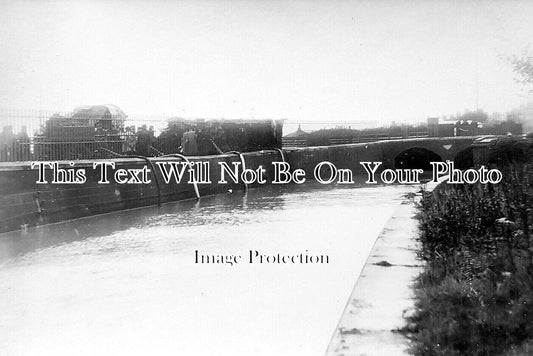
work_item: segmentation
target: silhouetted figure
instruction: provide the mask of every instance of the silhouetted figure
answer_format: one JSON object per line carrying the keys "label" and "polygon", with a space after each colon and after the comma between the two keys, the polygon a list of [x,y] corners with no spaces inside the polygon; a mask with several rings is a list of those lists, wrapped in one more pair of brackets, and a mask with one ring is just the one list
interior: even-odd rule
{"label": "silhouetted figure", "polygon": [[22,161],[26,161],[30,160],[30,139],[27,133],[27,127],[22,125],[21,130],[16,137],[16,155],[15,160]]}
{"label": "silhouetted figure", "polygon": [[0,134],[0,161],[13,161],[13,147],[15,140],[15,136],[13,133],[11,124],[3,127],[3,131]]}
{"label": "silhouetted figure", "polygon": [[138,130],[137,135],[137,141],[136,148],[137,154],[144,156],[149,156],[152,151],[150,147],[155,139],[153,128],[152,126],[149,131],[145,125],[141,125],[143,126]]}
{"label": "silhouetted figure", "polygon": [[182,137],[181,143],[182,147],[182,153],[185,155],[198,155],[198,151],[197,138],[195,131],[191,129],[190,129],[184,133]]}
{"label": "silhouetted figure", "polygon": [[127,126],[125,129],[124,135],[123,136],[122,153],[127,155],[130,154],[135,154],[135,149],[138,141],[135,126]]}

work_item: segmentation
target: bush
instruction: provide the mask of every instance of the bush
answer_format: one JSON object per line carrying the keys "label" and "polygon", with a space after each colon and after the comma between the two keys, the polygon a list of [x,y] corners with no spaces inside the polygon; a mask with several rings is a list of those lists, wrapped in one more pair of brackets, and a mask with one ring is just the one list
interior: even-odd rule
{"label": "bush", "polygon": [[507,167],[503,173],[504,179],[499,185],[480,185],[448,186],[434,193],[424,193],[419,205],[420,239],[423,245],[419,256],[426,261],[426,268],[416,281],[417,310],[410,319],[409,333],[415,342],[412,351],[417,355],[494,355],[499,354],[516,355],[531,349],[533,337],[533,239],[531,235],[533,220],[533,169],[527,164]]}

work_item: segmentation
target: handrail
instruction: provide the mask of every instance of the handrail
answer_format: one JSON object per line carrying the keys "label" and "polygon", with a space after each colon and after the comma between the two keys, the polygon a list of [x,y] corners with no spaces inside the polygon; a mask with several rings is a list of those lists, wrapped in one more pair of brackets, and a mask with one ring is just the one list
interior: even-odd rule
{"label": "handrail", "polygon": [[218,146],[214,141],[213,138],[209,137],[210,141],[213,145],[216,150],[219,154],[224,154],[224,153]]}
{"label": "handrail", "polygon": [[286,162],[285,156],[283,150],[279,148],[273,148],[273,150],[277,150],[280,154],[281,158],[283,162]]}
{"label": "handrail", "polygon": [[[161,190],[159,182],[153,162],[148,159],[147,157],[139,155],[123,155],[103,147],[99,147],[96,151],[101,150],[109,153],[117,157],[124,158],[137,158],[142,159],[148,162],[152,168],[154,175],[158,193],[158,207],[161,203]],[[185,155],[177,153],[172,154],[168,154],[157,157],[162,158],[173,157],[182,159],[190,166],[190,161]],[[244,157],[242,153],[238,151],[230,151],[226,152],[220,152],[225,154],[235,154],[239,156],[242,166],[242,170],[246,169],[246,165]],[[196,198],[199,199],[201,198],[197,182],[193,180],[193,185],[195,192]],[[271,149],[279,152],[283,162],[286,162],[286,159],[283,150],[279,148],[275,148]],[[248,184],[245,182],[243,182],[245,190],[246,192],[248,189]],[[212,139],[211,141],[219,151],[221,150],[216,145]]]}
{"label": "handrail", "polygon": [[164,155],[164,153],[153,146],[151,145],[149,145],[148,148],[149,148],[156,152],[158,156]]}
{"label": "handrail", "polygon": [[273,148],[268,149],[264,149],[258,152],[260,153],[264,153],[268,151],[275,151],[279,152],[282,160],[282,162],[286,162],[285,154],[284,153],[282,149],[275,147]]}
{"label": "handrail", "polygon": [[[190,162],[188,158],[185,156],[181,154],[177,153],[173,154],[169,154],[157,157],[159,158],[172,157],[180,158],[187,162],[187,163],[190,167]],[[192,181],[197,200],[201,198],[198,186],[198,183],[194,180]]]}
{"label": "handrail", "polygon": [[[245,161],[244,157],[242,153],[238,151],[227,151],[229,152],[224,152],[224,154],[237,154],[240,158],[242,166],[242,170],[246,169]],[[247,183],[243,181],[245,190],[246,192],[248,189],[248,185]]]}
{"label": "handrail", "polygon": [[155,167],[152,161],[150,161],[147,157],[139,155],[123,155],[103,147],[100,147],[95,150],[97,151],[101,150],[120,158],[137,158],[142,159],[148,162],[150,165],[152,169],[154,176],[157,189],[158,203],[158,207],[162,206],[161,205],[161,189],[159,181],[157,176]]}

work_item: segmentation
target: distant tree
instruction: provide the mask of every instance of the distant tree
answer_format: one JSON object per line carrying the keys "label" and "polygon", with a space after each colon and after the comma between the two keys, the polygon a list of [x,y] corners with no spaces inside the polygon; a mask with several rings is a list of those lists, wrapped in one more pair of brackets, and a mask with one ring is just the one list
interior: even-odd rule
{"label": "distant tree", "polygon": [[[513,67],[513,71],[518,75],[517,81],[523,84],[528,85],[533,85],[533,56],[526,49],[521,56],[511,56],[510,60]],[[533,88],[530,89],[533,91]]]}
{"label": "distant tree", "polygon": [[468,121],[469,120],[475,122],[479,122],[483,123],[488,121],[488,114],[482,110],[478,110],[476,111],[467,111],[459,117],[458,116],[458,120]]}
{"label": "distant tree", "polygon": [[[513,70],[518,76],[515,80],[529,88],[530,93],[533,93],[533,56],[530,51],[527,49],[522,52],[521,56],[512,56],[510,60]],[[525,131],[529,132],[533,131],[533,101],[530,100],[528,103],[521,105],[521,107],[517,109],[520,118],[524,126]]]}

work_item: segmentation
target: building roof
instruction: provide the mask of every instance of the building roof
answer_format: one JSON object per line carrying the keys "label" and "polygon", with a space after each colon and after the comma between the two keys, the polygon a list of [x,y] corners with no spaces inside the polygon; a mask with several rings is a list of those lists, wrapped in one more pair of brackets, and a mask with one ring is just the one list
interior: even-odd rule
{"label": "building roof", "polygon": [[112,104],[105,104],[103,105],[85,105],[76,107],[73,112],[72,117],[96,118],[109,117],[109,116],[116,119],[124,119],[128,116],[117,106]]}
{"label": "building roof", "polygon": [[305,137],[310,135],[302,130],[301,131],[301,126],[299,125],[297,130],[295,132],[288,134],[283,137],[288,138],[292,138]]}

